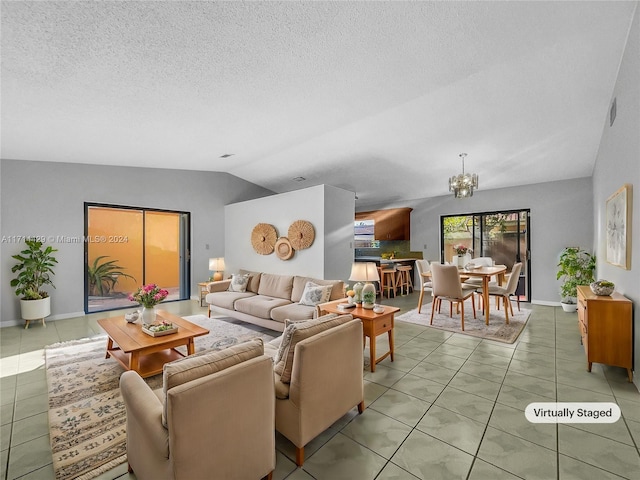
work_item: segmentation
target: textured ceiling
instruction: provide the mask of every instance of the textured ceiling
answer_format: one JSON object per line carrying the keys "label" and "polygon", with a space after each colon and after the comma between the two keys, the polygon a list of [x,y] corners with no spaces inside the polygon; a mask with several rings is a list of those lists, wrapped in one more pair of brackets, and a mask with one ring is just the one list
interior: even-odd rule
{"label": "textured ceiling", "polygon": [[324,183],[358,192],[359,205],[447,194],[447,178],[462,169],[458,153],[467,152],[466,170],[479,174],[481,190],[591,175],[636,2],[53,2],[2,1],[2,52],[2,158],[218,171],[225,171],[280,193]]}

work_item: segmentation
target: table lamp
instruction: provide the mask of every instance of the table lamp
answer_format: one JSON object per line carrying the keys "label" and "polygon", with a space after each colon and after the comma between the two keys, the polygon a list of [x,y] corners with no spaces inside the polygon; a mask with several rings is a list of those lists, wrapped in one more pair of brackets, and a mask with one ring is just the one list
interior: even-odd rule
{"label": "table lamp", "polygon": [[209,258],[209,270],[214,272],[212,278],[211,276],[212,281],[218,281],[223,279],[223,272],[225,268],[224,259],[225,258],[220,257],[216,258]]}
{"label": "table lamp", "polygon": [[[355,262],[352,266],[352,270],[349,280],[355,281],[359,282],[352,287],[355,293],[355,297],[354,299],[356,303],[362,303],[362,308],[369,309],[373,309],[376,297],[376,291],[375,286],[370,282],[379,281],[379,277],[376,264],[371,262]],[[360,282],[365,281],[364,287]]]}

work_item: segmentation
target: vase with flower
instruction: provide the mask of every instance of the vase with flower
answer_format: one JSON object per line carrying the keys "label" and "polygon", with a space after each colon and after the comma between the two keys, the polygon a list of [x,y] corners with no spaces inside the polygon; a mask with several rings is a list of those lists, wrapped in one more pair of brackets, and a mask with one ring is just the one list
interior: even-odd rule
{"label": "vase with flower", "polygon": [[471,249],[463,244],[457,244],[452,247],[457,255],[452,258],[452,264],[456,265],[460,268],[467,264],[471,259]]}
{"label": "vase with flower", "polygon": [[155,306],[166,298],[169,292],[165,289],[162,289],[155,284],[149,284],[139,287],[137,291],[129,295],[128,300],[138,302],[143,308],[141,314],[141,318],[143,325],[156,325],[156,313]]}

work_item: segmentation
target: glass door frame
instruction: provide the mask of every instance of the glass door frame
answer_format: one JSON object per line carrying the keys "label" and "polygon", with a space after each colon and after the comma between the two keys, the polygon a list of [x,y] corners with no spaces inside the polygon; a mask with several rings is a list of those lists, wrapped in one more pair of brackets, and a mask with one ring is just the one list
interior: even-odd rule
{"label": "glass door frame", "polygon": [[[531,266],[531,214],[530,209],[523,208],[519,209],[480,212],[440,215],[440,260],[443,264],[446,260],[445,243],[445,231],[444,226],[445,218],[458,217],[467,217],[471,218],[473,224],[471,234],[473,245],[473,250],[476,254],[475,257],[479,257],[484,256],[482,236],[485,224],[483,220],[486,216],[495,215],[506,215],[517,214],[517,233],[518,237],[515,262],[523,262],[523,267],[521,276],[525,275],[525,284],[523,287],[524,301],[530,301],[531,297],[531,277],[532,273]],[[522,252],[520,237],[525,235],[526,251]],[[526,225],[521,225],[521,213],[526,213]],[[480,239],[476,235],[476,228],[480,233]],[[475,224],[479,219],[479,225]]]}
{"label": "glass door frame", "polygon": [[[180,264],[179,279],[181,283],[180,288],[180,298],[173,300],[166,300],[162,303],[167,303],[175,301],[181,301],[190,299],[191,289],[191,268],[190,264],[191,220],[190,212],[184,211],[173,210],[112,204],[93,202],[84,202],[84,238],[89,239],[89,209],[93,207],[146,212],[152,212],[169,213],[179,215],[179,250]],[[83,301],[85,314],[107,311],[118,310],[130,307],[119,307],[96,310],[89,312],[89,280],[88,276],[89,246],[89,241],[85,239],[84,246],[84,297]],[[142,271],[145,271],[146,256],[143,251],[142,258]],[[144,231],[144,214],[143,216],[143,233]]]}

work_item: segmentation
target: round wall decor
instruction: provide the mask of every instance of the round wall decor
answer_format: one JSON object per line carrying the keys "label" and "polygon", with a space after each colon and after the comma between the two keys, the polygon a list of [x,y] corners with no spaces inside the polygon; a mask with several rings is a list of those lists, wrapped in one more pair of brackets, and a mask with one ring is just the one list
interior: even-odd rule
{"label": "round wall decor", "polygon": [[315,231],[313,226],[310,222],[303,220],[295,220],[290,226],[288,230],[288,237],[294,249],[299,250],[309,248],[313,243],[315,236]]}
{"label": "round wall decor", "polygon": [[272,225],[264,223],[259,223],[254,228],[251,235],[251,243],[255,251],[260,254],[265,255],[271,254],[273,252],[277,237],[276,229]]}
{"label": "round wall decor", "polygon": [[294,250],[291,243],[287,237],[280,237],[276,242],[275,247],[275,251],[277,256],[282,260],[287,260],[291,258],[294,254]]}

